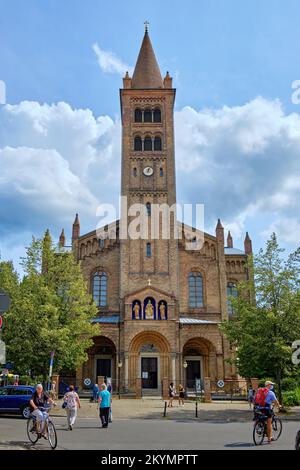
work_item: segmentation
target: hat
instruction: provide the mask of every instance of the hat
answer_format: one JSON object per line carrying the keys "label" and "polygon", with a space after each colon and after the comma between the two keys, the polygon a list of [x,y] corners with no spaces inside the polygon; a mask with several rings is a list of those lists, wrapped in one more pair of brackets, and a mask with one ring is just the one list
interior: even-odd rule
{"label": "hat", "polygon": [[266,381],[265,385],[266,387],[270,385],[274,386],[275,384],[274,383],[270,381]]}

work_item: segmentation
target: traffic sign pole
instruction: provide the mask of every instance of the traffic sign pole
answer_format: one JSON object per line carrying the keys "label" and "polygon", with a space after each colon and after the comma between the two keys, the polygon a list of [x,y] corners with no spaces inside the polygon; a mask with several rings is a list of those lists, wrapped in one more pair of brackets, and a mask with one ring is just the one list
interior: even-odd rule
{"label": "traffic sign pole", "polygon": [[53,366],[55,353],[53,350],[50,354],[50,359],[49,376],[49,382],[48,391],[50,391],[51,387],[51,382],[53,370]]}

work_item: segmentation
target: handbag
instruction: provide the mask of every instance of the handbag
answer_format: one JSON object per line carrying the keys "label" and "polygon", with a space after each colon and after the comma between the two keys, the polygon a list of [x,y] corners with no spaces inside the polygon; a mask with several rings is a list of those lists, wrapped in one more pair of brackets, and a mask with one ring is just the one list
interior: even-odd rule
{"label": "handbag", "polygon": [[67,404],[66,400],[62,405],[62,409],[66,409],[67,405]]}

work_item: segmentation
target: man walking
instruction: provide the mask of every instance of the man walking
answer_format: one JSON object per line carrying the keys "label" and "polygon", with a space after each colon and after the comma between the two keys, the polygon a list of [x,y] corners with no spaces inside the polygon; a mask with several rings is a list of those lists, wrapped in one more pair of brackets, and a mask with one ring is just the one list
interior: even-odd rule
{"label": "man walking", "polygon": [[100,391],[98,397],[98,411],[100,407],[100,417],[102,424],[102,428],[106,428],[108,427],[109,419],[109,415],[111,403],[111,394],[109,393],[105,384],[101,384]]}

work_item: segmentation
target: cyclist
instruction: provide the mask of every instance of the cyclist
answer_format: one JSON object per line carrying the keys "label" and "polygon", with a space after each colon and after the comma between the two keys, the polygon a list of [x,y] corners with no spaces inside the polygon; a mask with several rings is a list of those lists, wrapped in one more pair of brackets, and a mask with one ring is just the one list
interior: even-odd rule
{"label": "cyclist", "polygon": [[257,393],[255,399],[255,406],[256,410],[260,410],[267,418],[267,431],[268,443],[271,443],[273,441],[272,432],[272,405],[274,404],[279,410],[281,407],[274,392],[274,386],[275,384],[268,380],[265,384],[265,388],[260,388]]}
{"label": "cyclist", "polygon": [[[36,420],[37,426],[37,433],[40,439],[44,427],[44,423],[48,415],[49,414],[45,411],[45,407],[49,404],[54,404],[53,400],[49,397],[47,393],[45,393],[41,384],[36,385],[36,391],[34,392],[30,401],[30,408],[32,415]],[[43,437],[47,437],[43,435]]]}

